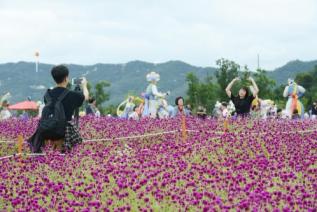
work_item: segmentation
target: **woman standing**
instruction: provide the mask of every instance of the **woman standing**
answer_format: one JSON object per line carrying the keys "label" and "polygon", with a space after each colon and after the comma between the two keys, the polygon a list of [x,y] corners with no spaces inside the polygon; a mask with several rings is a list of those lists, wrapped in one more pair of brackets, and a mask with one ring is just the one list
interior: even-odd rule
{"label": "woman standing", "polygon": [[225,90],[228,96],[232,101],[235,107],[237,115],[241,116],[245,116],[249,115],[252,102],[256,97],[259,91],[258,87],[252,77],[248,77],[250,78],[248,80],[251,82],[254,89],[252,89],[252,95],[249,95],[249,91],[247,87],[244,87],[240,88],[237,96],[232,95],[231,89],[234,84],[235,83],[241,79],[237,77],[231,81]]}

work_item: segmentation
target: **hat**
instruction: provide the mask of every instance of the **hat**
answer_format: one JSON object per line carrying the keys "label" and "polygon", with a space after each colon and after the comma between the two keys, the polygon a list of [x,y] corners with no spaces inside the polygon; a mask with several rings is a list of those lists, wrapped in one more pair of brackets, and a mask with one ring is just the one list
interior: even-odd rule
{"label": "hat", "polygon": [[151,82],[152,81],[156,81],[156,82],[160,80],[160,75],[158,73],[151,71],[153,72],[148,73],[146,76],[147,81]]}
{"label": "hat", "polygon": [[290,78],[289,78],[288,80],[288,84],[291,85],[296,82],[293,81],[295,80]]}

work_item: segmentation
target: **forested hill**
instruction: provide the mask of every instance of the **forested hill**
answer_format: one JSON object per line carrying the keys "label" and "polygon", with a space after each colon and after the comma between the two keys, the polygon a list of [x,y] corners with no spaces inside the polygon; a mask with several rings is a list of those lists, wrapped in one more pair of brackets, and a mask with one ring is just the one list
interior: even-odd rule
{"label": "forested hill", "polygon": [[[172,101],[177,96],[186,94],[186,74],[193,71],[199,78],[203,78],[207,76],[213,76],[217,68],[211,67],[200,67],[191,65],[181,61],[171,61],[163,63],[151,63],[140,61],[134,61],[123,64],[106,64],[84,65],[68,64],[72,77],[86,76],[90,82],[95,83],[101,80],[108,80],[112,86],[108,88],[111,96],[107,104],[116,104],[122,101],[128,93],[139,95],[145,88],[147,84],[145,77],[148,72],[154,70],[161,74],[161,80],[159,84],[160,90],[165,91],[171,90],[171,95],[168,100]],[[45,90],[54,85],[50,75],[50,70],[53,64],[40,64],[38,73],[35,72],[35,64],[30,62],[20,62],[16,63],[10,63],[0,64],[0,95],[7,91],[11,92],[12,96],[11,102],[24,100],[29,96],[34,100],[40,100]],[[269,73],[269,76],[276,80],[278,84],[283,83],[290,77],[294,77],[297,73],[310,70],[317,64],[317,60],[308,62],[297,61],[292,61],[281,67]]]}

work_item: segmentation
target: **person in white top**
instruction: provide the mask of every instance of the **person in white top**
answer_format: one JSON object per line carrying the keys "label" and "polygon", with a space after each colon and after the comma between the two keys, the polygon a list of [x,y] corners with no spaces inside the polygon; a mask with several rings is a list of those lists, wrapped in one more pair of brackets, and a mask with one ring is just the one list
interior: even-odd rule
{"label": "person in white top", "polygon": [[12,115],[8,108],[9,106],[8,102],[6,101],[5,100],[2,104],[2,109],[0,113],[0,120],[4,120],[8,119],[12,117]]}

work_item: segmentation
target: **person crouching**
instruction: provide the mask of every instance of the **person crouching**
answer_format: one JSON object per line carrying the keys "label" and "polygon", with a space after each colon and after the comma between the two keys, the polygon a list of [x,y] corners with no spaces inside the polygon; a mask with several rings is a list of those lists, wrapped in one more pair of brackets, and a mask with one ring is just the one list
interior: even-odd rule
{"label": "person crouching", "polygon": [[52,68],[51,73],[52,77],[56,83],[56,87],[53,89],[48,89],[44,97],[44,101],[45,105],[42,112],[42,116],[40,120],[36,131],[28,141],[32,152],[37,153],[42,152],[42,147],[46,145],[51,145],[56,150],[62,152],[66,150],[69,150],[77,144],[83,142],[77,127],[71,120],[76,109],[82,106],[84,101],[89,99],[89,93],[87,87],[87,80],[82,77],[81,86],[82,91],[72,91],[67,88],[69,81],[69,71],[67,67],[63,65],[59,65]]}

